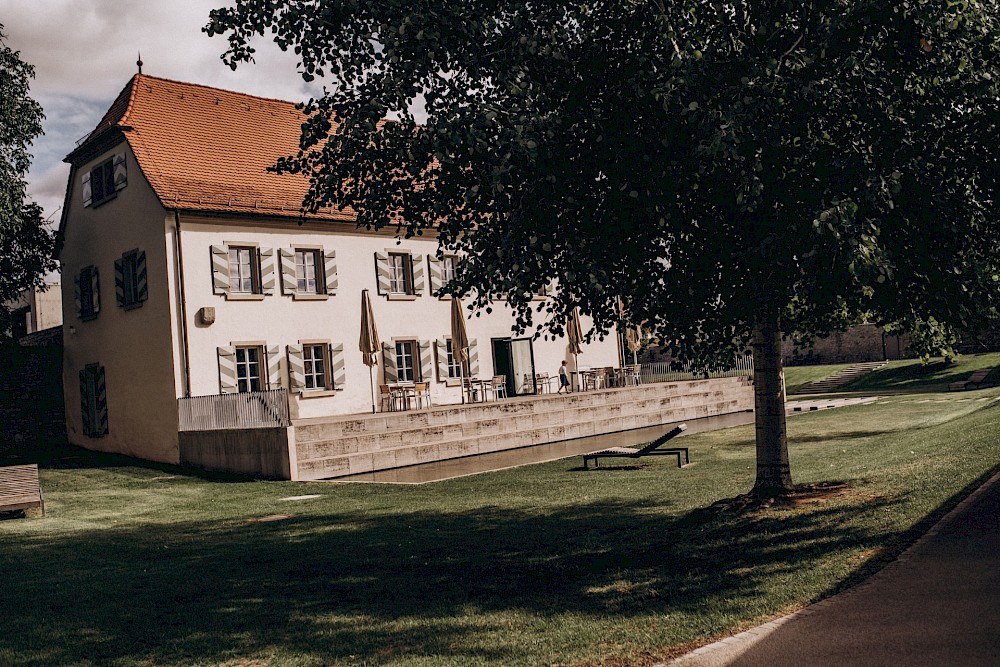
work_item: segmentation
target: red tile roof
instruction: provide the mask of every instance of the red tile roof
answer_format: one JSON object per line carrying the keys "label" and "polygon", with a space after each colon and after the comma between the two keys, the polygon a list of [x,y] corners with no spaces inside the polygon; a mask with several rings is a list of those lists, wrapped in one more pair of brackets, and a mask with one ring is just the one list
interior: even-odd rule
{"label": "red tile roof", "polygon": [[[278,175],[267,171],[280,157],[294,154],[298,149],[303,114],[292,103],[138,74],[130,80],[85,143],[110,127],[118,127],[124,134],[145,176],[163,205],[169,209],[298,217],[302,200],[308,189],[307,177],[297,174]],[[330,208],[309,216],[323,219],[354,220],[354,212],[348,209],[342,212]]]}

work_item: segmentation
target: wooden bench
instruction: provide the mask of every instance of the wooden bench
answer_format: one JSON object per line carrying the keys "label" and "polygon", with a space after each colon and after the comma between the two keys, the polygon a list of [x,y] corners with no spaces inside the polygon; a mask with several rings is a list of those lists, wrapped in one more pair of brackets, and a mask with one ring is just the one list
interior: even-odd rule
{"label": "wooden bench", "polygon": [[983,385],[986,379],[994,369],[991,367],[989,368],[981,369],[974,372],[972,376],[966,380],[950,383],[948,387],[949,391],[957,391],[966,390],[972,387],[978,389]]}
{"label": "wooden bench", "polygon": [[44,516],[44,501],[39,482],[38,469],[37,464],[23,465],[0,467],[0,512],[23,510],[35,508],[40,508]]}

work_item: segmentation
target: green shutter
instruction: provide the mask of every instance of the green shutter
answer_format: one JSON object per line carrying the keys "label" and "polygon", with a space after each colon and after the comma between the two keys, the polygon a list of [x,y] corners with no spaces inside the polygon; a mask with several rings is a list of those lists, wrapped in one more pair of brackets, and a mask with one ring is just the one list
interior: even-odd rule
{"label": "green shutter", "polygon": [[119,191],[126,187],[127,183],[127,165],[125,153],[115,154],[113,162],[114,186],[116,191]]}
{"label": "green shutter", "polygon": [[336,252],[333,248],[322,253],[324,269],[324,276],[326,292],[331,295],[335,294],[339,286],[338,272],[337,267]]}
{"label": "green shutter", "polygon": [[438,292],[442,286],[442,277],[441,260],[432,255],[428,255],[428,272],[431,295],[438,296]]}
{"label": "green shutter", "polygon": [[443,382],[449,379],[449,371],[447,355],[447,339],[437,339],[435,342],[437,357],[437,375],[438,381]]}
{"label": "green shutter", "polygon": [[83,434],[89,436],[92,434],[93,430],[91,402],[91,385],[89,381],[87,368],[79,370],[79,378],[80,400],[82,427]]}
{"label": "green shutter", "polygon": [[282,387],[283,383],[280,371],[280,350],[279,346],[271,346],[266,348],[268,371],[268,389],[274,390]]}
{"label": "green shutter", "polygon": [[418,296],[422,296],[426,289],[424,259],[423,255],[415,254],[410,257],[412,263],[413,293]]}
{"label": "green shutter", "polygon": [[214,245],[210,247],[211,255],[212,276],[213,286],[213,293],[218,294],[226,294],[230,291],[229,257],[228,248],[225,246],[216,246]]}
{"label": "green shutter", "polygon": [[335,343],[330,346],[330,365],[332,370],[333,386],[334,390],[344,390],[346,383],[346,373],[344,347],[342,343]]}
{"label": "green shutter", "polygon": [[287,345],[286,349],[288,364],[290,391],[295,392],[302,392],[305,388],[305,381],[303,353],[303,345]]}
{"label": "green shutter", "polygon": [[392,343],[382,343],[384,381],[387,383],[396,383],[398,380],[398,373],[396,359],[395,345]]}
{"label": "green shutter", "polygon": [[469,371],[470,377],[477,378],[480,372],[479,356],[476,339],[470,339],[468,352],[469,356]]}
{"label": "green shutter", "polygon": [[391,286],[389,264],[389,256],[385,253],[377,252],[374,254],[376,267],[377,288],[378,294],[388,295],[391,290]]}
{"label": "green shutter", "polygon": [[80,283],[81,275],[79,273],[73,277],[74,287],[74,296],[77,318],[82,318],[82,307]]}
{"label": "green shutter", "polygon": [[139,251],[136,256],[136,270],[135,274],[137,303],[141,303],[148,299],[148,291],[147,268],[145,251]]}
{"label": "green shutter", "polygon": [[274,252],[273,248],[259,248],[261,287],[261,292],[268,295],[274,293],[276,282],[275,274],[276,266]]}
{"label": "green shutter", "polygon": [[219,370],[220,394],[226,394],[238,393],[235,347],[217,347]]}
{"label": "green shutter", "polygon": [[294,250],[284,248],[279,249],[279,263],[281,274],[281,282],[283,295],[294,295],[297,291],[297,285],[295,259],[295,254]]}
{"label": "green shutter", "polygon": [[105,370],[103,366],[98,366],[94,367],[96,392],[95,402],[96,426],[94,436],[101,437],[108,434],[109,430],[108,409],[106,391]]}
{"label": "green shutter", "polygon": [[124,258],[114,261],[115,292],[117,305],[121,307],[126,305],[125,300],[124,275]]}
{"label": "green shutter", "polygon": [[430,381],[433,376],[433,354],[431,341],[425,340],[419,340],[417,346],[419,351],[420,379],[424,381]]}

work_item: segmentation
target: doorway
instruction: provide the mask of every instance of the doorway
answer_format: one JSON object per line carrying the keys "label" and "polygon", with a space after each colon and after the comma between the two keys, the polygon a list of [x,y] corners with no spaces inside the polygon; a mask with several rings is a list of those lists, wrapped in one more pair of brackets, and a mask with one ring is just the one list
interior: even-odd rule
{"label": "doorway", "polygon": [[512,396],[537,394],[535,383],[535,370],[531,338],[511,339],[492,339],[495,375],[502,375],[506,377],[507,392]]}

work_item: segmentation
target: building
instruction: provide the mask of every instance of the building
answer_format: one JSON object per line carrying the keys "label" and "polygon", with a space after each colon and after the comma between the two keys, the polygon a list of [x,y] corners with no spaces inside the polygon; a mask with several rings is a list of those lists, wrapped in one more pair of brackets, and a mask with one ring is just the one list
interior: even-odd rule
{"label": "building", "polygon": [[[374,383],[425,379],[435,405],[461,403],[460,369],[450,354],[450,303],[433,295],[454,269],[455,257],[436,258],[437,241],[421,238],[398,241],[392,231],[372,232],[357,229],[351,211],[324,210],[303,220],[299,207],[308,185],[303,176],[268,173],[277,158],[296,151],[302,117],[293,104],[138,74],[130,80],[95,129],[65,158],[72,166],[61,223],[65,335],[64,380],[68,439],[74,444],[170,463],[180,462],[178,399],[285,388],[292,420],[371,412],[373,403],[369,372],[358,349],[362,290],[369,289],[383,346]],[[499,306],[468,321],[472,376],[506,375],[511,394],[533,391],[522,379],[537,372],[554,373],[567,354],[566,342],[512,337],[513,318]],[[580,359],[594,367],[619,364],[616,336],[586,346]]]}
{"label": "building", "polygon": [[24,291],[16,301],[5,303],[4,305],[12,314],[12,328],[11,335],[14,340],[19,340],[25,336],[61,326],[63,314],[61,300],[61,286],[57,283],[47,285],[43,288],[34,288]]}

